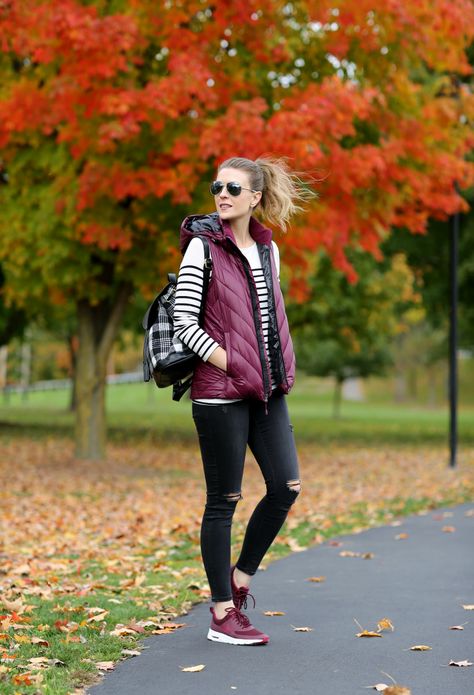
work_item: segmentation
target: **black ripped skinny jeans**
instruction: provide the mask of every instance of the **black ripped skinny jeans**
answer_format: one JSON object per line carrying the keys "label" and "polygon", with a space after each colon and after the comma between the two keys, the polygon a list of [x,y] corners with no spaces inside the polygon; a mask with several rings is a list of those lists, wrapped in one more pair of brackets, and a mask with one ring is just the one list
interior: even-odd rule
{"label": "black ripped skinny jeans", "polygon": [[231,525],[237,502],[240,497],[245,455],[248,444],[262,472],[266,486],[266,493],[256,507],[249,521],[239,559],[236,564],[238,569],[250,575],[255,574],[263,557],[281,528],[298,494],[298,489],[290,489],[300,482],[297,456],[292,427],[290,423],[285,396],[276,393],[268,400],[268,414],[265,413],[265,403],[255,400],[245,400],[228,404],[212,405],[193,403],[192,407],[193,417],[198,434],[207,488],[207,499],[201,526],[201,551],[213,601],[228,601],[232,599],[230,580],[231,550]]}

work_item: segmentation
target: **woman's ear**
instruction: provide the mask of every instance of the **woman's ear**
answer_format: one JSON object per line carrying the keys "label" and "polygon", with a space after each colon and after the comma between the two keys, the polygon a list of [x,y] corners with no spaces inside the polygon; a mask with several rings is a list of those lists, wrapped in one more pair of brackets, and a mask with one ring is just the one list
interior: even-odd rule
{"label": "woman's ear", "polygon": [[[260,201],[262,196],[262,192],[260,191],[256,191],[254,194],[254,199],[250,206],[252,208],[256,207]],[[256,200],[255,199],[256,196],[258,196]]]}

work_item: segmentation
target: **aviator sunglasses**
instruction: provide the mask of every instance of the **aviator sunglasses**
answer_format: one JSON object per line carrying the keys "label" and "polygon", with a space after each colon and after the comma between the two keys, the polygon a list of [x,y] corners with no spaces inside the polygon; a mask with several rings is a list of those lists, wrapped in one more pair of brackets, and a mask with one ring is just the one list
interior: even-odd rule
{"label": "aviator sunglasses", "polygon": [[240,183],[236,182],[230,182],[226,184],[220,181],[213,181],[210,186],[210,191],[213,195],[217,195],[221,193],[224,188],[227,188],[227,191],[231,196],[236,197],[240,195],[243,190],[247,190],[253,192],[257,192],[252,189],[242,187]]}

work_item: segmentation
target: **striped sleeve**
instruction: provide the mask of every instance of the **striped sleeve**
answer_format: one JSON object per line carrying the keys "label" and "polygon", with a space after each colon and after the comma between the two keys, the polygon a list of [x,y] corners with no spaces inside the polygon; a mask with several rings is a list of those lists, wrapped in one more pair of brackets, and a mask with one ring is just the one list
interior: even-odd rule
{"label": "striped sleeve", "polygon": [[203,292],[203,278],[204,248],[201,239],[195,237],[189,244],[182,260],[178,276],[174,314],[175,335],[186,345],[200,356],[206,362],[210,356],[219,345],[212,337],[200,327],[198,322]]}

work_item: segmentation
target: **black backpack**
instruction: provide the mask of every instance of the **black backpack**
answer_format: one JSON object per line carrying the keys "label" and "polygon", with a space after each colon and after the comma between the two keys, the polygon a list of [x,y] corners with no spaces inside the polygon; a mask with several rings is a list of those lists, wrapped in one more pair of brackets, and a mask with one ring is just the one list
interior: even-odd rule
{"label": "black backpack", "polygon": [[[174,312],[177,277],[175,273],[168,273],[168,283],[161,291],[150,305],[143,319],[142,323],[145,333],[143,355],[143,365],[144,381],[148,382],[153,377],[157,386],[161,388],[173,386],[173,400],[179,401],[191,384],[193,372],[198,356],[174,335]],[[207,238],[201,237],[204,246],[203,293],[198,325],[202,325],[212,262]]]}

